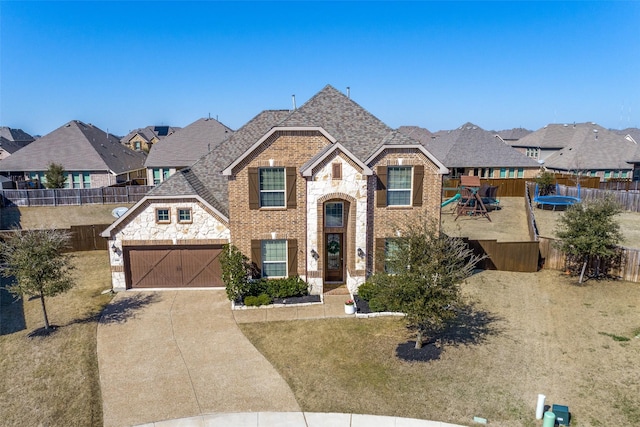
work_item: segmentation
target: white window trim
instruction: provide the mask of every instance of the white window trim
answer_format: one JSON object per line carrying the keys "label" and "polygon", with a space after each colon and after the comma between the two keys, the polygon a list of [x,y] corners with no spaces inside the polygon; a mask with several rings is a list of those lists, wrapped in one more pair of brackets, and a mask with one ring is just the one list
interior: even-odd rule
{"label": "white window trim", "polygon": [[[387,167],[387,206],[394,207],[409,207],[413,205],[413,197],[414,183],[413,181],[414,177],[414,173],[413,166],[394,165]],[[396,168],[409,169],[411,182],[410,189],[390,189],[390,176],[389,169]],[[393,204],[389,203],[390,198],[389,196],[391,192],[405,192],[409,191],[409,204]]]}
{"label": "white window trim", "polygon": [[[261,249],[262,277],[273,279],[284,278],[288,277],[289,266],[288,253],[288,241],[285,239],[277,239],[273,240],[261,240]],[[271,242],[274,241],[284,242],[285,249],[284,250],[284,256],[285,276],[264,276],[265,268],[265,264],[282,264],[283,261],[265,261],[265,242]]]}
{"label": "white window trim", "polygon": [[[279,209],[286,208],[287,204],[287,193],[286,195],[287,188],[286,175],[287,175],[285,167],[262,167],[258,169],[258,189],[259,205],[261,209]],[[261,190],[261,172],[264,170],[274,170],[277,169],[281,170],[283,175],[283,190]],[[283,193],[283,204],[276,206],[264,206],[262,203],[262,193]]]}

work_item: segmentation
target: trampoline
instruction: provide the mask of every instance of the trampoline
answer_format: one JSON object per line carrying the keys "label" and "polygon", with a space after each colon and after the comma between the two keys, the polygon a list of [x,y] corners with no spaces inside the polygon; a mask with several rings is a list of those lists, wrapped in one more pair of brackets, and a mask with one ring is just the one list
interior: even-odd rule
{"label": "trampoline", "polygon": [[580,185],[577,186],[578,193],[578,197],[569,196],[565,196],[559,195],[559,187],[556,183],[556,194],[541,196],[539,195],[539,191],[538,184],[536,184],[535,189],[535,195],[533,200],[537,205],[538,208],[544,208],[544,205],[552,206],[554,211],[558,206],[568,207],[566,206],[571,206],[581,201],[580,196]]}

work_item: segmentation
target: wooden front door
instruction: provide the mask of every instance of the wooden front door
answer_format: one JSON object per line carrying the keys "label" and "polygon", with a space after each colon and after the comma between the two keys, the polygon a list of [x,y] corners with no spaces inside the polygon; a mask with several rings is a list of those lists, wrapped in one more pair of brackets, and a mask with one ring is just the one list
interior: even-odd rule
{"label": "wooden front door", "polygon": [[343,265],[344,265],[343,259],[344,249],[343,245],[344,237],[344,233],[325,233],[325,254],[326,266],[325,281],[330,282],[343,282],[344,278],[343,273],[344,269]]}

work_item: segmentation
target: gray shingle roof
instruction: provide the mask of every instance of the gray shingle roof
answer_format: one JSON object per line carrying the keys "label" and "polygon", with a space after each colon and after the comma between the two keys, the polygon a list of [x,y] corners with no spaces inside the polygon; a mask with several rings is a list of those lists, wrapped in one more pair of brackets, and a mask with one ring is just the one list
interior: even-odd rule
{"label": "gray shingle roof", "polygon": [[28,143],[33,142],[35,138],[22,130],[23,129],[15,129],[5,126],[0,126],[0,137],[3,137],[8,140],[13,142],[24,143]]}
{"label": "gray shingle roof", "polygon": [[516,141],[507,141],[510,145],[520,147],[530,147],[548,149],[560,149],[566,147],[574,142],[583,140],[586,134],[589,134],[596,127],[600,129],[602,128],[592,123],[575,123],[573,124],[550,124],[527,135]]}
{"label": "gray shingle roof", "polygon": [[573,130],[569,135],[570,139],[562,149],[546,158],[544,164],[546,168],[564,170],[607,170],[630,169],[629,161],[634,155],[637,145],[621,136],[596,124],[590,124],[571,125],[567,126]]}
{"label": "gray shingle roof", "polygon": [[532,131],[524,128],[519,127],[519,128],[508,129],[495,132],[498,135],[505,141],[516,141],[533,132]]}
{"label": "gray shingle roof", "polygon": [[637,144],[640,144],[640,129],[636,128],[625,128],[627,129],[618,130],[614,130],[612,131],[616,133],[623,136],[631,136]]}
{"label": "gray shingle roof", "polygon": [[202,118],[166,137],[153,145],[145,163],[146,168],[155,167],[185,167],[193,164],[204,155],[208,153],[210,149],[229,137],[233,132],[231,129],[214,119]]}
{"label": "gray shingle roof", "polygon": [[168,135],[160,135],[157,130],[158,126],[146,126],[148,127],[140,128],[136,129],[128,133],[125,137],[121,138],[121,144],[129,141],[137,134],[143,137],[147,142],[151,141],[155,137],[161,140],[181,129],[180,127],[164,126],[159,126],[164,128],[168,128]]}
{"label": "gray shingle roof", "polygon": [[135,170],[142,169],[146,155],[136,152],[123,146],[117,137],[106,132],[90,124],[86,124],[77,120],[73,120],[48,134],[36,140],[0,162],[0,171],[45,171],[51,163],[62,164],[67,171],[111,171],[117,174]]}
{"label": "gray shingle roof", "polygon": [[0,149],[12,154],[24,147],[24,143],[11,140],[9,140],[3,136],[0,136]]}
{"label": "gray shingle roof", "polygon": [[538,163],[507,145],[498,138],[494,132],[489,132],[471,123],[466,123],[457,129],[449,131],[442,131],[432,134],[428,131],[411,128],[411,136],[422,142],[426,149],[448,168],[477,167],[539,167]]}

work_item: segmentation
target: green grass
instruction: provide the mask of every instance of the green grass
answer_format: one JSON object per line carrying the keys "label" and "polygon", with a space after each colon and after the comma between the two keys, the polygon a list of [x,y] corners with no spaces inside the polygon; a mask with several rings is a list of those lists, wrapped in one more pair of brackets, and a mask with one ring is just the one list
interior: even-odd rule
{"label": "green grass", "polygon": [[609,333],[601,332],[598,333],[601,335],[602,335],[610,337],[615,341],[619,342],[623,342],[630,341],[630,338]]}
{"label": "green grass", "polygon": [[54,333],[46,337],[29,338],[28,334],[43,325],[41,308],[39,300],[11,302],[5,298],[0,309],[0,371],[2,375],[0,381],[0,424],[10,426],[102,426],[102,408],[96,350],[97,317],[110,299],[110,295],[102,295],[101,291],[110,287],[108,256],[105,252],[84,252],[75,254],[78,285],[65,294],[46,299],[50,323],[59,327]]}

